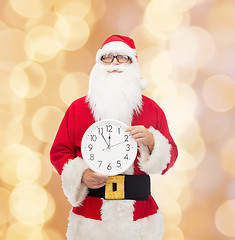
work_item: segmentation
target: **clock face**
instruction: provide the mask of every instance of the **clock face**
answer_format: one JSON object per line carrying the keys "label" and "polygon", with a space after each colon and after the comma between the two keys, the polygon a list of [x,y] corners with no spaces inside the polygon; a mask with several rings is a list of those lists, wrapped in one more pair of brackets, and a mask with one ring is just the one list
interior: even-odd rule
{"label": "clock face", "polygon": [[83,158],[91,169],[96,172],[104,174],[111,176],[113,175],[117,175],[125,171],[131,166],[135,159],[137,154],[137,145],[136,141],[132,138],[129,132],[125,132],[125,129],[129,126],[119,121],[110,119],[106,119],[97,122],[93,124],[88,128],[83,136],[81,146],[81,150]]}

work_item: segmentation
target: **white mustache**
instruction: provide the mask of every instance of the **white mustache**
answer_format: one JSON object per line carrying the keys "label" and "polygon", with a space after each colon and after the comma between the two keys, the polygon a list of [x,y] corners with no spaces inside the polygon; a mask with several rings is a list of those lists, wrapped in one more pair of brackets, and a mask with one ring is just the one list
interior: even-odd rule
{"label": "white mustache", "polygon": [[106,70],[107,72],[111,72],[116,71],[121,72],[125,71],[125,67],[118,65],[108,65],[110,66],[106,66]]}

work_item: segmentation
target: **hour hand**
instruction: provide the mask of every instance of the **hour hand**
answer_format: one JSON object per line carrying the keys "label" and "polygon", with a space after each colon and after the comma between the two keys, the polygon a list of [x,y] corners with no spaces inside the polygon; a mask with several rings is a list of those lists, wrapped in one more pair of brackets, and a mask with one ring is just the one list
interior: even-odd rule
{"label": "hour hand", "polygon": [[109,145],[106,140],[104,136],[103,135],[102,133],[101,135],[108,147],[109,149]]}

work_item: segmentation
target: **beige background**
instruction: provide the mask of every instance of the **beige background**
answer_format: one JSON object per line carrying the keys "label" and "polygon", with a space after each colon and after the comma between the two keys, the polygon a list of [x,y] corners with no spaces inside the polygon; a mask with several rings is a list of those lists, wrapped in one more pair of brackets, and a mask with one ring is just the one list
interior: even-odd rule
{"label": "beige background", "polygon": [[179,148],[179,157],[174,167],[165,176],[152,176],[152,192],[164,215],[165,227],[164,240],[235,240],[235,234],[235,139],[234,135],[235,75],[234,65],[235,61],[235,19],[234,14],[235,0],[155,0],[151,1],[143,0],[14,0],[0,0],[0,191],[0,239],[9,240],[60,240],[64,239],[70,206],[62,192],[59,177],[50,164],[49,151],[59,124],[68,105],[77,98],[87,94],[89,74],[95,62],[95,54],[105,38],[112,34],[123,34],[134,38],[136,45],[143,78],[148,80],[149,88],[142,93],[152,98],[162,107],[166,114],[172,134]]}

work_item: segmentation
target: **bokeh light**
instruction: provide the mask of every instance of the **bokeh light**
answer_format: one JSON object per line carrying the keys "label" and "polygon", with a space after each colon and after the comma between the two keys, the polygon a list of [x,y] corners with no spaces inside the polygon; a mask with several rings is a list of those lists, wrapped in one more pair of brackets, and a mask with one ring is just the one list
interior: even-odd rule
{"label": "bokeh light", "polygon": [[17,13],[25,17],[31,18],[36,16],[41,15],[49,10],[52,6],[52,0],[9,0],[12,7]]}
{"label": "bokeh light", "polygon": [[51,106],[46,106],[37,110],[33,117],[32,121],[32,125],[33,131],[36,137],[42,141],[46,142],[50,142],[54,139],[56,131],[61,120],[62,120],[63,114],[63,113],[59,108]]}
{"label": "bokeh light", "polygon": [[25,62],[20,64],[19,64],[13,69],[11,74],[10,77],[10,82],[12,90],[19,96],[23,98],[32,98],[40,94],[43,90],[46,84],[46,74],[44,70],[39,64],[32,62]]}
{"label": "bokeh light", "polygon": [[88,85],[89,77],[88,75],[81,72],[76,72],[68,75],[64,78],[60,86],[60,94],[61,98],[65,104],[70,105],[74,99],[76,99],[77,96],[81,97],[86,95],[88,91]]}
{"label": "bokeh light", "polygon": [[221,112],[225,112],[230,110],[231,109],[235,106],[235,94],[234,96],[235,88],[235,84],[234,80],[224,75],[216,75],[211,77],[206,80],[203,89],[203,96],[205,101],[208,106],[209,107],[215,111]]}
{"label": "bokeh light", "polygon": [[54,38],[54,32],[53,28],[46,26],[37,26],[29,31],[26,38],[25,43],[25,49],[30,59],[42,62],[48,61],[55,57],[55,56],[59,51],[60,49],[56,42]]}
{"label": "bokeh light", "polygon": [[142,78],[148,81],[149,86],[143,93],[157,102],[166,114],[170,131],[179,149],[179,156],[173,168],[164,175],[151,175],[152,193],[157,202],[164,217],[165,230],[163,240],[194,240],[203,239],[224,240],[235,240],[234,224],[235,186],[234,176],[235,140],[235,130],[233,126],[235,119],[235,72],[234,68],[235,56],[235,34],[234,1],[206,0],[158,0],[111,1],[101,0],[97,1],[85,0],[2,0],[0,4],[0,191],[0,239],[7,240],[64,240],[67,226],[67,218],[71,207],[63,193],[60,177],[50,162],[49,153],[59,125],[68,106],[76,99],[87,94],[88,89],[89,75],[95,63],[96,52],[107,37],[112,34],[120,34],[132,37],[135,41]]}
{"label": "bokeh light", "polygon": [[[75,50],[80,48],[85,45],[89,37],[90,31],[88,26],[86,22],[81,18],[77,16],[66,16],[58,19],[55,26],[54,33],[54,37],[58,45],[62,48],[68,50]],[[79,29],[79,31],[76,30]]]}
{"label": "bokeh light", "polygon": [[[234,227],[235,217],[235,199],[233,199],[225,202],[219,206],[219,207],[216,212],[215,219],[216,225],[219,231],[225,235],[229,237],[235,237],[235,231]],[[226,218],[226,222],[225,220]]]}
{"label": "bokeh light", "polygon": [[60,0],[55,0],[54,3],[55,10],[58,15],[63,16],[70,16],[74,15],[75,16],[79,16],[82,18],[86,16],[90,9],[91,5],[91,1],[89,0],[66,0],[68,1]]}
{"label": "bokeh light", "polygon": [[208,64],[211,60],[214,54],[215,49],[214,42],[212,36],[208,32],[201,28],[197,27],[186,27],[173,36],[172,40],[170,44],[170,53],[172,57],[176,64],[182,67],[189,68],[199,68],[203,67]]}

